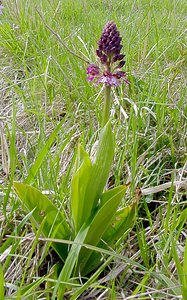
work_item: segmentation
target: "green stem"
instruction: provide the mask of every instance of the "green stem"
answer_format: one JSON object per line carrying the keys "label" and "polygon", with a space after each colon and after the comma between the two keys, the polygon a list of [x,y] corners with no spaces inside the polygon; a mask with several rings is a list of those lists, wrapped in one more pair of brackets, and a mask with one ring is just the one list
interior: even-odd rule
{"label": "green stem", "polygon": [[111,86],[106,84],[104,88],[104,105],[103,110],[102,125],[102,129],[108,121],[110,116],[110,107],[111,91]]}

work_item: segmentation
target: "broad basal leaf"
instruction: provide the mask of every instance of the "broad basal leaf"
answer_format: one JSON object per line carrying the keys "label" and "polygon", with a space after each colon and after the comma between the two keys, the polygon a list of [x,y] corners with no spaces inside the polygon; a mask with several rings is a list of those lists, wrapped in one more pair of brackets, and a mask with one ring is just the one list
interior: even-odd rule
{"label": "broad basal leaf", "polygon": [[[69,235],[69,229],[64,216],[62,212],[57,209],[57,208],[48,198],[35,188],[26,184],[19,183],[14,181],[14,188],[22,203],[28,212],[33,211],[32,215],[32,219],[38,228],[45,216],[46,221],[42,233],[45,237],[53,236],[53,238],[62,239],[66,239]],[[67,253],[67,245],[58,243],[53,243],[52,245],[62,259],[63,261],[66,257]],[[55,235],[52,234],[55,232]]]}
{"label": "broad basal leaf", "polygon": [[113,135],[110,122],[108,122],[102,130],[100,136],[96,154],[95,159],[92,165],[88,154],[84,150],[80,145],[79,147],[75,167],[77,171],[73,177],[72,181],[71,190],[71,205],[72,211],[76,232],[78,232],[81,227],[90,217],[93,211],[96,207],[98,203],[100,197],[106,184],[109,174],[113,158],[114,152],[114,144]]}
{"label": "broad basal leaf", "polygon": [[[117,211],[111,223],[103,235],[97,246],[101,248],[102,249],[108,249],[108,247],[113,247],[116,241],[128,231],[133,225],[135,219],[136,211],[136,203],[133,203],[133,204],[126,207]],[[85,267],[82,269],[81,274],[84,275],[88,274],[99,266],[101,263],[102,255],[98,252],[94,252],[94,250],[86,263]],[[106,194],[103,199],[107,200]]]}
{"label": "broad basal leaf", "polygon": [[92,169],[92,165],[89,156],[79,144],[76,162],[76,171],[72,179],[71,186],[71,209],[75,228],[75,232],[77,233],[83,224],[86,217],[87,217],[88,213],[86,210],[87,203],[87,199],[85,196],[86,189],[89,182]]}
{"label": "broad basal leaf", "polygon": [[114,142],[113,135],[110,122],[108,122],[102,130],[99,138],[99,142],[96,154],[95,161],[94,159],[91,175],[89,180],[87,186],[85,194],[85,205],[84,210],[85,208],[84,221],[86,222],[96,207],[98,203],[100,197],[107,182],[107,181],[112,163],[114,154]]}
{"label": "broad basal leaf", "polygon": [[128,205],[128,206],[116,212],[115,216],[112,223],[109,227],[105,233],[103,237],[104,241],[111,246],[126,232],[133,226],[135,220],[137,203],[133,203],[132,205]]}
{"label": "broad basal leaf", "polygon": [[[103,197],[107,198],[107,200],[98,210],[93,218],[88,221],[89,225],[89,229],[84,243],[96,246],[108,227],[111,223],[114,216],[122,198],[123,197],[126,190],[126,186],[120,186],[115,188],[115,194],[113,190],[110,190],[103,194]],[[82,248],[80,254],[78,265],[78,268],[83,269],[89,258],[92,252],[85,248]]]}

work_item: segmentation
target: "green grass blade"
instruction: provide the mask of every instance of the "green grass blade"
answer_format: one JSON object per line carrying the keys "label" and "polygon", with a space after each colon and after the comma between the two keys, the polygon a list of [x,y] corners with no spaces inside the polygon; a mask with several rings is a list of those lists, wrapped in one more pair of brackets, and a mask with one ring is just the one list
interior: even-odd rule
{"label": "green grass blade", "polygon": [[[85,226],[83,226],[80,230],[75,240],[75,244],[73,244],[66,260],[62,270],[60,274],[52,296],[52,300],[55,300],[56,298],[57,292],[59,288],[58,300],[59,299],[63,299],[64,292],[69,279],[70,279],[71,276],[74,268],[77,262],[82,245],[80,245],[84,243],[86,236],[88,232],[89,227]],[[60,282],[62,281],[66,283],[61,284]]]}
{"label": "green grass blade", "polygon": [[176,248],[176,243],[174,240],[172,243],[172,255],[175,262],[176,267],[178,275],[181,285],[183,285],[183,269],[179,258],[178,255]]}
{"label": "green grass blade", "polygon": [[186,240],[184,252],[183,270],[183,278],[182,291],[183,299],[187,299],[187,240]]}
{"label": "green grass blade", "polygon": [[113,257],[111,255],[110,257],[106,259],[104,263],[99,267],[96,270],[91,276],[81,287],[76,290],[75,291],[70,299],[73,300],[74,300],[78,299],[81,294],[88,289],[91,285],[98,277],[104,270],[108,264],[112,261]]}
{"label": "green grass blade", "polygon": [[33,294],[42,283],[45,282],[46,278],[44,276],[40,278],[31,283],[26,285],[18,290],[19,295],[22,297],[28,297],[32,295],[33,298],[34,295]]}
{"label": "green grass blade", "polygon": [[45,144],[45,145],[41,151],[38,155],[34,163],[31,168],[29,173],[25,181],[26,184],[30,184],[35,177],[38,171],[41,166],[41,165],[47,154],[48,153],[51,146],[55,139],[58,132],[62,126],[62,125],[64,121],[63,119],[56,127],[50,136]]}
{"label": "green grass blade", "polygon": [[[7,238],[5,242],[4,242],[0,248],[0,255],[6,255],[7,250],[9,253],[9,254],[6,258],[5,262],[3,263],[3,267],[4,271],[7,270],[8,267],[10,263],[11,259],[11,255],[14,254],[17,248],[18,246],[19,248],[19,240],[17,240],[13,237],[8,237],[10,238]],[[23,233],[24,235],[24,226],[30,218],[32,215],[33,211],[32,211],[27,214],[14,230],[11,235],[14,236],[22,236]],[[10,253],[9,251],[10,248]]]}
{"label": "green grass blade", "polygon": [[3,300],[4,300],[4,291],[5,293],[4,288],[4,280],[3,269],[0,263],[0,299]]}
{"label": "green grass blade", "polygon": [[164,283],[167,288],[169,288],[170,292],[171,293],[172,293],[176,296],[182,295],[181,294],[181,287],[177,285],[177,287],[175,283],[176,282],[174,282],[163,273],[157,274],[159,273],[153,273],[152,276],[155,276],[153,277],[158,278],[159,281],[162,285],[164,281]]}
{"label": "green grass blade", "polygon": [[10,137],[10,147],[9,151],[10,161],[10,183],[6,194],[4,198],[3,209],[5,217],[6,215],[6,208],[9,198],[11,190],[13,180],[15,171],[16,169],[16,162],[17,158],[16,151],[16,116],[15,101],[13,97],[12,108],[12,122],[11,133],[9,133]]}
{"label": "green grass blade", "polygon": [[[11,235],[19,235],[21,230],[23,227],[27,222],[32,215],[33,211],[30,211],[23,219],[14,230]],[[11,238],[6,239],[6,241],[1,245],[0,250],[0,254],[2,254],[12,243],[14,239],[15,238],[9,237]]]}

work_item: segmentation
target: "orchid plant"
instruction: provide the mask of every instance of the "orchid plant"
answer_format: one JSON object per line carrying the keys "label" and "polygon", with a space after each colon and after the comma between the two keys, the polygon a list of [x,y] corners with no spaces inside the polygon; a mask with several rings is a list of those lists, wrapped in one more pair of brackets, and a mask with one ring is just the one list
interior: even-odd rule
{"label": "orchid plant", "polygon": [[[118,186],[108,190],[105,190],[114,156],[115,141],[109,116],[110,116],[111,88],[118,86],[124,82],[128,84],[126,73],[121,69],[125,64],[124,57],[126,56],[120,52],[122,48],[120,35],[114,22],[108,22],[105,26],[97,47],[96,54],[99,59],[99,65],[95,64],[90,64],[87,69],[87,80],[96,84],[100,84],[104,85],[104,99],[102,125],[101,131],[99,137],[97,149],[94,159],[92,160],[82,146],[78,144],[78,149],[71,184],[70,199],[69,203],[70,207],[70,223],[61,209],[55,206],[49,198],[38,190],[30,185],[30,179],[23,183],[14,182],[14,188],[27,212],[31,212],[31,219],[33,226],[40,229],[44,237],[51,238],[52,246],[59,256],[63,263],[63,267],[58,274],[58,279],[54,289],[52,300],[58,294],[59,299],[63,299],[64,292],[71,277],[78,274],[85,276],[98,267],[102,262],[102,257],[100,253],[93,250],[93,246],[97,246],[101,248],[115,248],[116,241],[133,225],[136,209],[136,202],[120,209],[118,209],[126,191],[126,185]],[[69,241],[71,245],[70,251],[68,247]]]}

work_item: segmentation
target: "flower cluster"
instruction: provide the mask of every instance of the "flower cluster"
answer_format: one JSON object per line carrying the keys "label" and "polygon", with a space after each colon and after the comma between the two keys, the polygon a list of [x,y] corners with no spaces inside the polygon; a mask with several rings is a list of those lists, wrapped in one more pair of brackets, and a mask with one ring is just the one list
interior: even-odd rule
{"label": "flower cluster", "polygon": [[120,36],[119,32],[115,23],[113,22],[108,22],[105,26],[101,36],[98,42],[98,49],[95,51],[102,65],[104,65],[104,70],[96,65],[94,64],[90,64],[87,69],[87,77],[88,81],[95,81],[96,84],[105,84],[113,86],[119,86],[124,80],[128,85],[128,81],[126,78],[126,73],[120,69],[124,66],[125,62],[124,60],[125,55],[121,53],[122,46],[121,43],[122,38]]}
{"label": "flower cluster", "polygon": [[102,72],[101,71],[99,67],[93,64],[91,64],[87,69],[87,79],[88,81],[92,81],[95,80],[96,84],[100,84],[99,83],[103,84],[107,84],[113,86],[119,86],[122,82],[122,80],[126,82],[126,84],[128,84],[128,80],[126,78],[126,74],[124,71],[118,70],[116,72],[112,73],[106,70]]}

